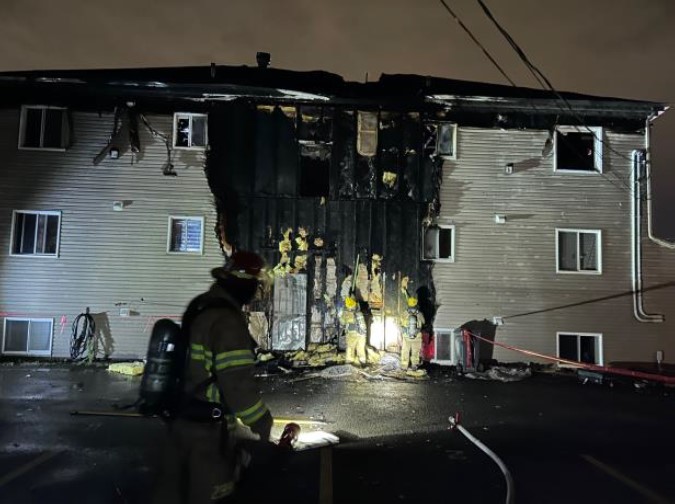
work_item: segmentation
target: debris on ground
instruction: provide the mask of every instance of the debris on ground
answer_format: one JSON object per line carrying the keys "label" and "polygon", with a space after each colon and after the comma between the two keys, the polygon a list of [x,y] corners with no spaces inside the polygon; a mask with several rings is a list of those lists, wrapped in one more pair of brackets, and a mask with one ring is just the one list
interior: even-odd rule
{"label": "debris on ground", "polygon": [[344,354],[338,352],[337,346],[332,344],[320,344],[312,343],[308,345],[307,350],[300,350],[286,355],[284,360],[292,362],[293,368],[314,368],[323,367],[331,365],[339,365],[344,364],[345,360]]}
{"label": "debris on ground", "polygon": [[495,366],[484,372],[473,372],[464,374],[464,377],[479,380],[490,380],[506,382],[511,382],[523,380],[532,376],[532,372],[530,367],[517,367]]}
{"label": "debris on ground", "polygon": [[135,362],[122,362],[112,363],[108,365],[108,371],[125,375],[134,376],[142,375],[144,370],[144,363],[141,361],[137,361]]}

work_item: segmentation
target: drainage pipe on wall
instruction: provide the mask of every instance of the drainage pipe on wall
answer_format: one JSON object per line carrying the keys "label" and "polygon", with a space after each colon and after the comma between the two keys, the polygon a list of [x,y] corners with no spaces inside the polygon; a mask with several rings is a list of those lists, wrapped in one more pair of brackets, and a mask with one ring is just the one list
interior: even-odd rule
{"label": "drainage pipe on wall", "polygon": [[664,321],[664,316],[660,314],[649,314],[645,312],[643,295],[642,248],[641,242],[642,236],[642,208],[643,180],[647,175],[647,155],[645,150],[633,150],[632,157],[631,184],[632,190],[631,221],[632,239],[632,283],[634,316],[639,322],[648,323],[660,323]]}
{"label": "drainage pipe on wall", "polygon": [[645,165],[646,188],[647,210],[647,218],[648,236],[651,241],[661,246],[671,249],[675,249],[675,243],[661,239],[655,236],[653,232],[652,188],[651,159],[651,129],[652,121],[661,115],[662,112],[658,112],[649,116],[645,125],[645,157],[644,161]]}

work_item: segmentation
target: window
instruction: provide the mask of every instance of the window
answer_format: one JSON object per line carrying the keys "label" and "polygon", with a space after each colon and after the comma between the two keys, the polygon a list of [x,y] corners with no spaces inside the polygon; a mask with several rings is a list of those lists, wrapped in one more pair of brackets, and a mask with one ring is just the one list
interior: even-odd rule
{"label": "window", "polygon": [[204,219],[201,217],[169,217],[168,253],[194,253],[201,254],[203,247],[203,233]]}
{"label": "window", "polygon": [[377,152],[378,138],[378,116],[376,112],[366,112],[358,111],[358,126],[357,149],[358,154],[369,157],[375,156]]}
{"label": "window", "polygon": [[423,253],[423,258],[427,260],[434,260],[439,261],[454,262],[454,253],[455,231],[454,226],[430,226],[425,229],[423,243],[424,250]]}
{"label": "window", "polygon": [[430,362],[446,365],[456,365],[457,363],[456,341],[461,338],[461,331],[458,329],[446,329],[434,328],[434,356]]}
{"label": "window", "polygon": [[592,273],[597,274],[601,273],[601,231],[595,230],[582,230],[556,229],[557,266],[557,273],[564,273],[574,272],[578,273]]}
{"label": "window", "polygon": [[603,365],[602,338],[602,334],[574,333],[567,333],[557,332],[557,356],[563,359],[599,365]]}
{"label": "window", "polygon": [[59,247],[60,231],[60,212],[46,211],[13,211],[12,235],[10,255],[57,256]]}
{"label": "window", "polygon": [[173,144],[175,148],[182,149],[204,149],[208,142],[207,131],[207,114],[180,113],[174,113],[174,125],[173,129],[174,135],[174,140]]}
{"label": "window", "polygon": [[46,356],[51,356],[53,325],[53,319],[37,319],[5,318],[4,323],[2,354]]}
{"label": "window", "polygon": [[602,128],[594,127],[588,128],[566,127],[557,127],[555,134],[555,170],[582,173],[602,173]]}
{"label": "window", "polygon": [[451,159],[456,159],[457,127],[457,123],[447,122],[426,122],[425,126],[424,145],[426,154],[439,156]]}
{"label": "window", "polygon": [[65,150],[68,139],[67,109],[63,108],[39,106],[23,106],[21,110],[19,140],[19,149],[28,149]]}

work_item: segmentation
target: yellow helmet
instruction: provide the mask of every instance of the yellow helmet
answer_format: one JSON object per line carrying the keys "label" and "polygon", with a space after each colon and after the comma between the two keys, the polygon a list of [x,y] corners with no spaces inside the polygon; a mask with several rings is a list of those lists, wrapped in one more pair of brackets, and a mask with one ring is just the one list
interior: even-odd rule
{"label": "yellow helmet", "polygon": [[352,296],[348,296],[345,300],[345,305],[347,309],[354,309],[356,306],[356,299]]}
{"label": "yellow helmet", "polygon": [[417,298],[415,297],[409,297],[407,301],[407,303],[408,307],[412,308],[417,306],[418,302]]}

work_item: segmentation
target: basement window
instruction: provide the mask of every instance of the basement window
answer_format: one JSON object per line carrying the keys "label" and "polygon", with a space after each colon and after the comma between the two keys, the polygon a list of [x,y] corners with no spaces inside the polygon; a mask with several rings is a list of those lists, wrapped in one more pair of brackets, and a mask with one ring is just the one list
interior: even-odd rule
{"label": "basement window", "polygon": [[557,127],[555,134],[555,170],[564,172],[581,173],[602,173],[602,128],[596,127],[585,128],[569,127]]}
{"label": "basement window", "polygon": [[598,365],[603,365],[602,338],[602,334],[575,333],[557,332],[557,356],[562,359]]}
{"label": "basement window", "polygon": [[378,140],[378,116],[377,112],[367,112],[359,111],[357,123],[358,130],[357,141],[357,153],[363,156],[370,157],[375,156],[377,152]]}
{"label": "basement window", "polygon": [[557,273],[576,273],[601,274],[601,231],[597,230],[556,229]]}
{"label": "basement window", "polygon": [[193,217],[169,216],[168,241],[167,249],[168,253],[185,254],[201,254],[203,250],[203,235],[204,221],[203,217]]}
{"label": "basement window", "polygon": [[34,150],[42,150],[65,151],[68,141],[68,132],[67,109],[59,107],[33,106],[23,106],[21,109],[19,138],[19,149]]}
{"label": "basement window", "polygon": [[423,243],[423,259],[430,260],[448,262],[454,262],[455,232],[455,227],[451,225],[444,225],[440,226],[430,226],[425,229]]}
{"label": "basement window", "polygon": [[13,211],[10,255],[25,256],[43,256],[54,257],[58,255],[60,235],[60,223],[61,213],[56,211],[22,211]]}
{"label": "basement window", "polygon": [[53,329],[53,319],[23,318],[6,317],[4,323],[2,353],[6,355],[14,355],[51,356]]}
{"label": "basement window", "polygon": [[425,154],[439,156],[449,159],[456,159],[457,145],[457,123],[441,121],[443,122],[429,122],[425,123],[425,133],[424,138]]}
{"label": "basement window", "polygon": [[173,144],[176,149],[204,149],[208,143],[207,130],[207,114],[185,113],[174,113],[173,136]]}

